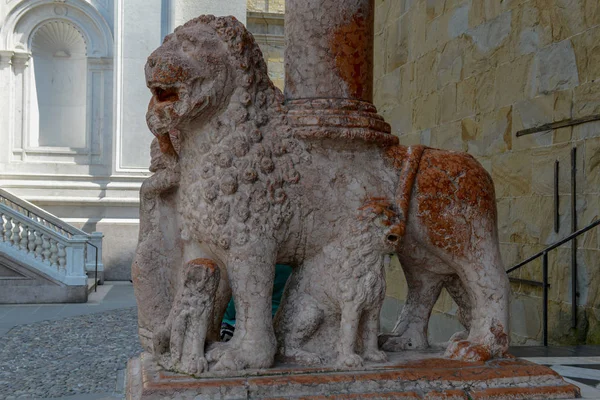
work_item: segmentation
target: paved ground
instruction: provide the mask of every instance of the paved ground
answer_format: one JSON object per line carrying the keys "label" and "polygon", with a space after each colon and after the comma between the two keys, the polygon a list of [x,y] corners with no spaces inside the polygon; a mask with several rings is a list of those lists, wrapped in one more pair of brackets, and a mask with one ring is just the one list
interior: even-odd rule
{"label": "paved ground", "polygon": [[[141,351],[137,335],[135,300],[131,283],[110,283],[99,288],[86,304],[0,306],[0,400],[27,399],[78,400],[122,399],[124,391],[124,375],[127,359]],[[515,355],[537,363],[549,366],[582,389],[582,398],[600,400],[600,346],[580,346],[576,347],[515,347],[510,351]]]}
{"label": "paved ground", "polygon": [[100,287],[87,304],[0,306],[0,400],[35,399],[87,400],[123,398],[124,380],[124,371],[128,359],[141,351],[137,335],[135,302],[131,283],[112,283]]}

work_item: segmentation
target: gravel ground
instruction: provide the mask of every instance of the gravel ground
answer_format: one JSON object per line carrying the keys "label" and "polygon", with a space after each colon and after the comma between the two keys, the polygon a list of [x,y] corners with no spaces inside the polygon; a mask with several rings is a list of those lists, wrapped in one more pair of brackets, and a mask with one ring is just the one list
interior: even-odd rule
{"label": "gravel ground", "polygon": [[28,325],[21,325],[14,328],[0,339],[0,399],[27,398],[48,398],[90,393],[99,393],[114,392],[116,384],[118,370],[124,370],[128,359],[140,353],[141,349],[137,334],[137,312],[136,307],[86,315],[54,321],[45,321]]}

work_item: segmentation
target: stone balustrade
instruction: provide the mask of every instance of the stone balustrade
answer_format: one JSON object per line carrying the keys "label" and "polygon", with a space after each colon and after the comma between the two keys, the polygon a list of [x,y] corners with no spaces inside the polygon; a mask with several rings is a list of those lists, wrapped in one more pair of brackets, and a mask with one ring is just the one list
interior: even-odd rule
{"label": "stone balustrade", "polygon": [[86,258],[88,235],[73,235],[69,237],[61,234],[15,210],[0,202],[0,249],[8,255],[33,267],[54,279],[68,285],[85,285],[87,281],[86,270]]}
{"label": "stone balustrade", "polygon": [[77,236],[82,236],[86,237],[87,246],[85,266],[86,264],[86,271],[91,272],[98,270],[98,278],[102,284],[104,279],[103,274],[104,268],[102,260],[102,249],[103,235],[100,231],[89,234],[71,225],[66,223],[59,218],[51,214],[29,202],[20,198],[5,190],[0,189],[0,204],[9,208],[64,237],[71,239]]}

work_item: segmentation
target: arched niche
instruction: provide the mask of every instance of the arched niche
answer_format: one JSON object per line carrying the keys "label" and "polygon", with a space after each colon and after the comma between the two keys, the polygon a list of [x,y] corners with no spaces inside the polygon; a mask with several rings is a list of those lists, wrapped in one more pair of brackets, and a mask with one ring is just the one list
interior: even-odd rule
{"label": "arched niche", "polygon": [[43,24],[33,33],[31,42],[33,81],[31,88],[30,115],[30,144],[34,147],[51,147],[86,148],[87,80],[87,45],[79,28],[65,20],[51,20]]}
{"label": "arched niche", "polygon": [[59,1],[45,0],[31,0],[21,2],[11,10],[0,30],[0,46],[14,53],[12,61],[11,103],[14,109],[10,128],[11,158],[16,161],[35,162],[62,162],[80,164],[106,164],[110,160],[112,117],[113,36],[110,26],[99,11],[89,2],[82,0]]}

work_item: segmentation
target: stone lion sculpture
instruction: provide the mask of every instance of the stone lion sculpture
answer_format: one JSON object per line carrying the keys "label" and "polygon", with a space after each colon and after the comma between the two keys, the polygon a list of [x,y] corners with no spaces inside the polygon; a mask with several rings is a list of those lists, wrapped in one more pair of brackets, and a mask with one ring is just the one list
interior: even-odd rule
{"label": "stone lion sculpture", "polygon": [[[408,279],[410,294],[397,334],[389,338],[389,348],[426,345],[426,324],[440,288],[450,280],[459,281],[470,311],[469,333],[453,340],[446,353],[450,357],[468,360],[481,360],[503,355],[507,349],[508,305],[509,284],[501,262],[497,236],[494,188],[489,175],[470,155],[415,146],[407,148],[390,139],[384,143],[349,137],[344,139],[295,136],[281,92],[271,82],[260,50],[244,26],[232,17],[201,16],[179,28],[147,59],[146,80],[153,94],[146,119],[164,154],[178,158],[179,180],[176,198],[184,261],[200,258],[213,260],[222,273],[214,304],[222,304],[230,286],[237,310],[236,332],[230,342],[213,344],[205,354],[212,371],[271,367],[277,350],[300,361],[314,362],[325,322],[334,325],[336,347],[328,352],[340,365],[355,366],[366,360],[384,360],[377,343],[378,318],[384,295],[383,254],[398,253]],[[278,317],[276,338],[271,315],[271,296],[275,263],[286,263],[295,267]],[[136,290],[161,293],[160,289],[147,286]],[[221,306],[215,306],[216,321],[220,318]],[[180,267],[166,264],[163,269]]]}

